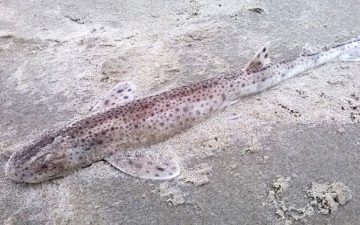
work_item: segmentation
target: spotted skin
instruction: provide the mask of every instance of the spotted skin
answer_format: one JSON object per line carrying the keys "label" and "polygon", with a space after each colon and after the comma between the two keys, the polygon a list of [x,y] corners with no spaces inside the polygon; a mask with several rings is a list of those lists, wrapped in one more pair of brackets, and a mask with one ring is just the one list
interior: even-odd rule
{"label": "spotted skin", "polygon": [[265,58],[268,58],[267,47],[259,50],[263,54],[252,59],[258,62],[262,58],[261,67],[251,61],[246,66],[252,65],[250,69],[245,68],[238,72],[213,78],[167,91],[160,94],[128,102],[91,115],[55,132],[47,134],[28,146],[17,151],[12,155],[7,164],[6,169],[7,176],[13,180],[19,182],[37,183],[58,177],[64,176],[78,168],[89,165],[97,161],[105,159],[119,152],[145,147],[162,141],[194,125],[215,114],[235,100],[241,97],[259,92],[271,87],[299,73],[331,61],[348,52],[360,49],[360,40],[356,39],[351,42],[330,49],[325,51],[308,55],[304,55],[294,59],[271,65],[264,63]]}

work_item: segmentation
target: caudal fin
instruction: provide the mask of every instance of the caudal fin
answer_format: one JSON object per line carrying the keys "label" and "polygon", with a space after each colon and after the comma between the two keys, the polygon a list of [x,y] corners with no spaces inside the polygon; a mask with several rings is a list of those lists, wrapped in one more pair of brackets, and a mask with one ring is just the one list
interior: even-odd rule
{"label": "caudal fin", "polygon": [[[338,57],[338,58],[340,61],[351,62],[356,61],[360,61],[360,46],[353,48],[345,52]],[[360,35],[351,40],[350,43],[355,43],[355,42],[359,43],[360,41]]]}
{"label": "caudal fin", "polygon": [[360,48],[355,48],[357,49],[348,50],[350,51],[346,52],[343,54],[339,56],[340,61],[352,62],[355,61],[360,61]]}

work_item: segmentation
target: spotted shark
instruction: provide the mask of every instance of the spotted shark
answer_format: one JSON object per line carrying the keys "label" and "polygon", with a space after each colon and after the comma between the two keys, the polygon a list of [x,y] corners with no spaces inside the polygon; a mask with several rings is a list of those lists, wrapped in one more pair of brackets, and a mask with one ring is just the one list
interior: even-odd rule
{"label": "spotted shark", "polygon": [[131,176],[148,179],[163,180],[172,179],[180,174],[180,158],[172,151],[165,152],[150,148],[155,144],[165,140],[189,128],[215,114],[243,97],[257,93],[269,88],[300,73],[332,61],[360,61],[360,36],[345,43],[316,52],[306,45],[299,57],[277,63],[270,63],[269,50],[269,42],[261,47],[243,68],[237,71],[166,91],[159,94],[137,99],[135,84],[130,81],[118,83],[105,94],[92,108],[88,116],[54,132],[46,133],[30,144],[17,150],[12,154],[5,167],[6,176],[16,182],[36,183],[65,176],[80,168],[88,166],[97,161],[105,160],[119,170]]}

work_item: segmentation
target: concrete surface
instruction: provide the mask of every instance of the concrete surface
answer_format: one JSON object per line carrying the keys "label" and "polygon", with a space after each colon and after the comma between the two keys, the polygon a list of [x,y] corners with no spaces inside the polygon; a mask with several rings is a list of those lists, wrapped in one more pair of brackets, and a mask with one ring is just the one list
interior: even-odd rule
{"label": "concrete surface", "polygon": [[[0,224],[359,224],[360,198],[360,90],[359,63],[333,63],[305,73],[261,94],[246,98],[205,122],[155,147],[159,149],[172,149],[182,156],[183,175],[171,181],[159,182],[136,179],[123,174],[104,162],[98,162],[67,177],[35,185],[14,184],[4,177],[4,171],[0,170]],[[136,83],[141,97],[199,80],[240,69],[263,42],[272,41],[272,62],[297,56],[307,41],[316,47],[340,43],[360,34],[359,1],[315,1],[180,1],[176,2],[160,1],[32,1],[5,0],[0,2],[0,164],[2,169],[11,153],[47,129],[59,128],[74,120],[84,117],[91,106],[109,88],[120,80],[131,80]],[[308,191],[313,182],[324,184],[340,182],[351,191],[352,198],[327,214],[322,214],[314,207],[315,213],[299,213],[313,201]],[[335,203],[344,190],[335,190]]]}

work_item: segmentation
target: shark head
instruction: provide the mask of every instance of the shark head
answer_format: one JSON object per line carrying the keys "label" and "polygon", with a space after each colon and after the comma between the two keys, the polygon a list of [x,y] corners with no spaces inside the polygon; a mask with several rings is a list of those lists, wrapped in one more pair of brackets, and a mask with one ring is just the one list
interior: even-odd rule
{"label": "shark head", "polygon": [[57,134],[50,135],[45,135],[37,141],[30,145],[20,149],[11,156],[6,165],[5,170],[7,177],[16,182],[36,183],[64,176],[82,165],[86,164],[85,157],[82,155],[86,153],[82,149],[71,146],[65,138]]}

